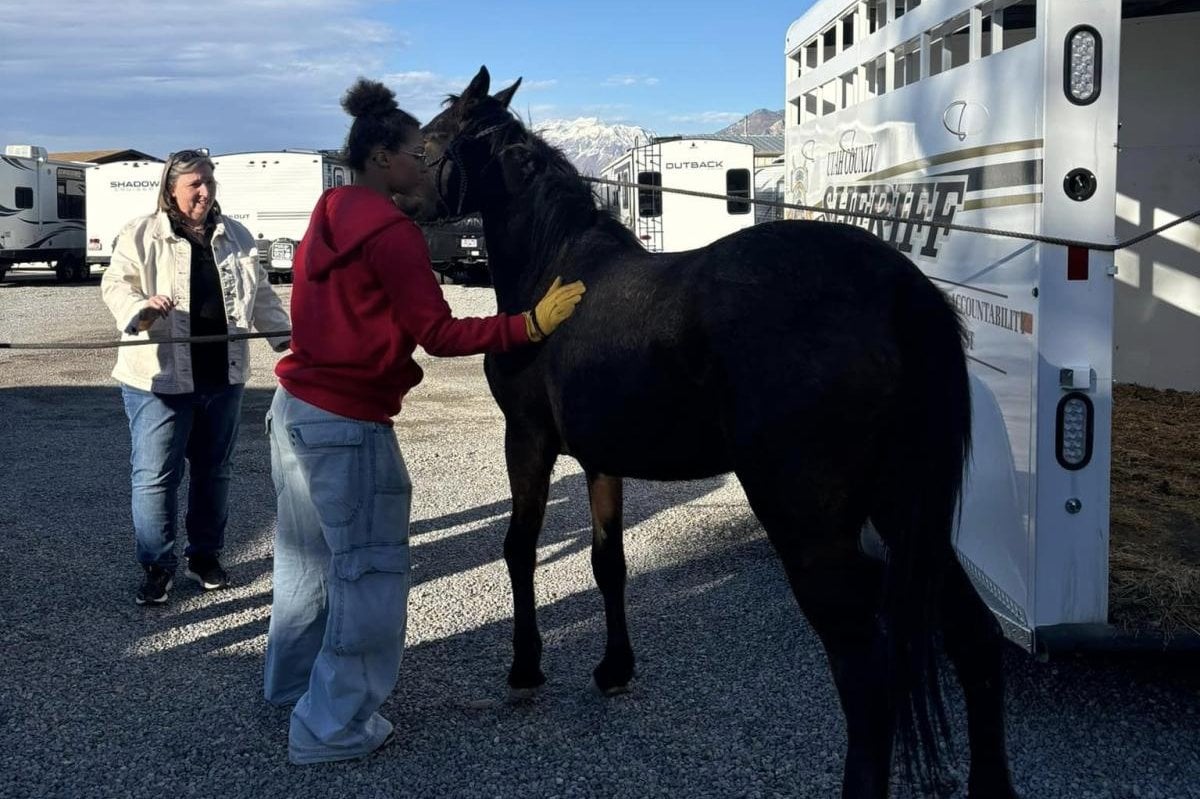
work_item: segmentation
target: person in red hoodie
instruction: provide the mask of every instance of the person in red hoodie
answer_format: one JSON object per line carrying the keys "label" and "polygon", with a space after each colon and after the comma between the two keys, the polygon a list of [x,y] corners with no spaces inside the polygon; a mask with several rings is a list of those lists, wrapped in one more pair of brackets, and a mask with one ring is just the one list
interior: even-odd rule
{"label": "person in red hoodie", "polygon": [[288,760],[300,764],[359,758],[389,740],[393,726],[377,711],[396,684],[403,650],[409,580],[408,527],[412,486],[391,424],[406,393],[422,380],[422,371],[411,356],[417,344],[437,357],[500,352],[534,342],[550,334],[572,314],[584,291],[583,283],[555,284],[535,308],[523,314],[454,319],[434,277],[422,232],[390,199],[414,189],[423,176],[423,154],[418,121],[397,107],[393,93],[380,83],[361,79],[344,96],[342,105],[354,119],[346,143],[346,158],[356,171],[357,184],[327,190],[318,202],[297,253],[291,302],[291,352],[275,367],[279,383],[268,418],[278,513],[274,552],[272,612],[268,637],[264,686],[265,699],[280,706],[295,703],[290,720]]}

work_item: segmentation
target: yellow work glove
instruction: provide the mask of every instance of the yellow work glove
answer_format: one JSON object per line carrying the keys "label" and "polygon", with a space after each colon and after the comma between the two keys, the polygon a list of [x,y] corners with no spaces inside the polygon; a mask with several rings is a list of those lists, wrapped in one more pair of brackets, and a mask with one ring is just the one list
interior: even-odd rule
{"label": "yellow work glove", "polygon": [[576,281],[563,286],[561,277],[557,277],[546,294],[536,305],[535,308],[524,313],[525,325],[530,341],[537,342],[547,337],[568,318],[574,313],[575,307],[580,301],[586,288],[582,281]]}

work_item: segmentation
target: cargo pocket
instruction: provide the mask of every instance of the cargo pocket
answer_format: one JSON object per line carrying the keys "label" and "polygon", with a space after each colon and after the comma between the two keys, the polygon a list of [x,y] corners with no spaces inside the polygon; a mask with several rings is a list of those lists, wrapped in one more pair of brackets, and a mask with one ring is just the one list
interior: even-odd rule
{"label": "cargo pocket", "polygon": [[362,547],[333,556],[331,567],[333,573],[330,582],[333,650],[340,655],[360,655],[372,653],[391,646],[402,647],[406,623],[406,605],[410,582],[409,548],[407,544]]}
{"label": "cargo pocket", "polygon": [[330,527],[343,527],[353,522],[361,504],[363,479],[362,448],[365,432],[361,423],[350,421],[322,421],[290,425],[287,431],[294,450],[306,475],[312,502],[323,525]]}

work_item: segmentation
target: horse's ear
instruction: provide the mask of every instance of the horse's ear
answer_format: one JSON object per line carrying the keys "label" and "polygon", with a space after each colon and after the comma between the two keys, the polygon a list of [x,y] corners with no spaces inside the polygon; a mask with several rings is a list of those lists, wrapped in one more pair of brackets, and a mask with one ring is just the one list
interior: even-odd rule
{"label": "horse's ear", "polygon": [[509,87],[498,92],[493,96],[496,100],[500,101],[504,108],[508,108],[513,96],[522,82],[522,78],[518,78],[514,84]]}
{"label": "horse's ear", "polygon": [[490,76],[486,66],[481,66],[480,70],[470,83],[461,96],[462,100],[468,102],[476,101],[488,95],[490,84]]}

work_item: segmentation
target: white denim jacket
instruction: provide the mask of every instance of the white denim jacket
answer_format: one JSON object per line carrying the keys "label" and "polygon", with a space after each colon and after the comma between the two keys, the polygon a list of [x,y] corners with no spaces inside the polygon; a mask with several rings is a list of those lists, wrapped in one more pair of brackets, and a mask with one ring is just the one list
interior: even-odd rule
{"label": "white denim jacket", "polygon": [[[191,242],[175,233],[165,211],[132,220],[119,234],[110,264],[101,282],[102,297],[115,319],[123,340],[190,337],[190,288]],[[271,287],[265,270],[259,265],[255,242],[249,231],[239,222],[220,216],[212,238],[212,248],[224,298],[228,332],[289,330],[291,322],[280,300]],[[190,347],[189,343],[120,347],[113,377],[124,384],[146,391],[170,394],[189,393],[194,390]],[[171,296],[177,305],[165,318],[156,319],[147,331],[136,333],[138,313],[147,306],[149,297],[157,294]],[[250,373],[248,340],[229,341],[229,383],[245,384]],[[287,349],[288,336],[267,339],[276,351]]]}

